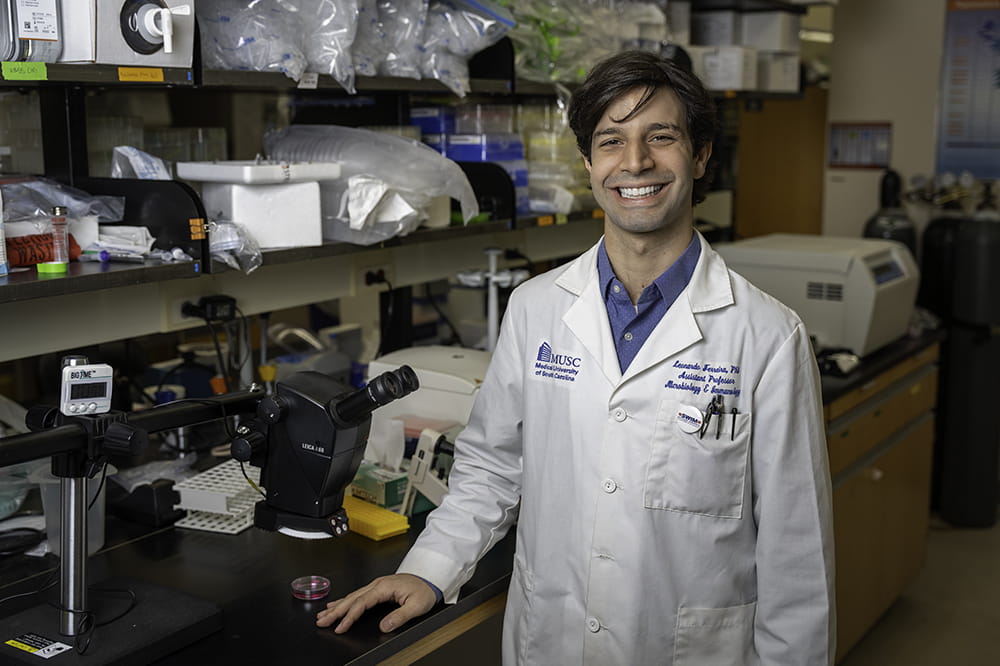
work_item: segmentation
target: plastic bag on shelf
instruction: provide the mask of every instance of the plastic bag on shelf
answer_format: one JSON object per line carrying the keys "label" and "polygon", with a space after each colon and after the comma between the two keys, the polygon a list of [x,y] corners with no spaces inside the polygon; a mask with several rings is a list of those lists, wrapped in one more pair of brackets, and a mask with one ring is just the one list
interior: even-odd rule
{"label": "plastic bag on shelf", "polygon": [[349,93],[355,93],[354,79],[355,74],[350,51],[357,32],[358,0],[275,0],[283,9],[297,15],[308,71],[331,75]]}
{"label": "plastic bag on shelf", "polygon": [[444,49],[454,54],[468,57],[496,43],[515,25],[514,17],[507,9],[488,0],[431,0],[428,10],[428,18],[425,30],[424,45],[425,49]]}
{"label": "plastic bag on shelf", "polygon": [[265,137],[265,147],[270,159],[294,161],[333,162],[341,163],[341,179],[320,182],[324,237],[363,244],[370,244],[412,231],[422,222],[433,199],[447,194],[460,202],[463,219],[467,222],[479,212],[475,193],[461,168],[454,162],[422,143],[394,135],[338,126],[300,125],[272,132]]}
{"label": "plastic bag on shelf", "polygon": [[301,35],[298,16],[280,6],[277,0],[199,0],[196,9],[201,38],[203,63],[205,68],[212,69],[280,72],[297,82],[306,70],[307,60],[300,43]]}
{"label": "plastic bag on shelf", "polygon": [[358,14],[356,35],[351,50],[352,61],[357,75],[373,77],[377,75],[381,64],[386,57],[387,47],[386,36],[379,13],[377,0],[358,0]]}
{"label": "plastic bag on shelf", "polygon": [[0,181],[3,204],[3,221],[7,222],[50,217],[52,206],[63,206],[67,208],[67,216],[73,218],[83,218],[90,215],[96,215],[99,222],[116,222],[123,219],[125,204],[124,197],[104,195],[93,195],[78,189],[67,186],[50,179],[41,177],[19,177]]}
{"label": "plastic bag on shelf", "polygon": [[468,67],[468,57],[496,43],[514,26],[514,19],[506,9],[486,0],[432,0],[429,6],[423,46],[423,58],[421,62],[421,72],[424,77],[439,80],[460,97],[464,97],[470,90]]}
{"label": "plastic bag on shelf", "polygon": [[216,220],[208,223],[210,246],[210,253],[213,259],[219,260],[235,270],[242,270],[246,275],[257,269],[263,262],[261,251],[255,239],[242,227],[236,223],[224,220]]}
{"label": "plastic bag on shelf", "polygon": [[171,168],[169,164],[162,159],[131,146],[117,146],[113,149],[111,172],[111,178],[122,179],[163,180],[172,180]]}
{"label": "plastic bag on shelf", "polygon": [[508,0],[504,3],[513,14],[516,24],[509,34],[515,48],[515,70],[518,76],[527,80],[579,82],[597,61],[617,50],[620,40],[617,35],[618,18],[612,10],[590,4],[583,4],[569,0],[518,0],[514,2]]}
{"label": "plastic bag on shelf", "polygon": [[378,0],[379,15],[386,41],[386,55],[380,66],[380,72],[386,76],[421,79],[420,67],[429,0]]}
{"label": "plastic bag on shelf", "polygon": [[112,252],[116,251],[140,254],[148,253],[152,248],[156,239],[146,226],[121,225],[105,226],[100,230],[98,240],[84,249],[95,251],[106,250]]}

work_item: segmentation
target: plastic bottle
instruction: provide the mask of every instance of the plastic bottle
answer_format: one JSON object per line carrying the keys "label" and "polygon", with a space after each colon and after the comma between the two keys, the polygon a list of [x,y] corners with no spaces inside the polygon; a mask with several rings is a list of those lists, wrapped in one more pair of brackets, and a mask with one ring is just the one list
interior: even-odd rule
{"label": "plastic bottle", "polygon": [[65,206],[54,206],[52,210],[51,226],[52,230],[52,257],[51,261],[39,263],[37,267],[39,273],[66,273],[69,260],[69,245],[66,214],[67,210]]}

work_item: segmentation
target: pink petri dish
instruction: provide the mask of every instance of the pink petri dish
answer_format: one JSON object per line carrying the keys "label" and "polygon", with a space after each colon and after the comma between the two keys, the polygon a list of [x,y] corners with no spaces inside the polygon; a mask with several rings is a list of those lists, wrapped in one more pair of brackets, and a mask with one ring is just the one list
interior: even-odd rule
{"label": "pink petri dish", "polygon": [[314,600],[323,598],[329,593],[330,581],[325,577],[313,575],[296,578],[290,584],[293,596],[298,599],[307,600]]}

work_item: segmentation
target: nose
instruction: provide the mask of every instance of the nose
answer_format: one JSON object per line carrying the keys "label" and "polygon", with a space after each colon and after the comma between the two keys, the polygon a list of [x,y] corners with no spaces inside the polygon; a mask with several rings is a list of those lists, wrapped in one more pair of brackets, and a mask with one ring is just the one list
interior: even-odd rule
{"label": "nose", "polygon": [[653,161],[650,149],[645,142],[640,141],[638,142],[630,142],[624,152],[621,165],[623,171],[633,174],[637,174],[653,167]]}

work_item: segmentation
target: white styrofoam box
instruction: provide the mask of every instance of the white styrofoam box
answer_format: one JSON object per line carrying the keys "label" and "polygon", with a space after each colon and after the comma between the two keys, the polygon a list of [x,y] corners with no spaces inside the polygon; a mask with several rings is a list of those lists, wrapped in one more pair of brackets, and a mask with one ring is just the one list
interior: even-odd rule
{"label": "white styrofoam box", "polygon": [[277,184],[263,184],[205,183],[202,188],[202,199],[206,212],[210,218],[222,218],[238,224],[248,231],[262,249],[313,246],[323,245],[320,205],[320,191],[318,182],[308,182]]}
{"label": "white styrofoam box", "polygon": [[673,43],[685,46],[691,43],[691,4],[690,0],[669,0],[667,7],[667,17],[668,31],[671,36]]}
{"label": "white styrofoam box", "polygon": [[754,90],[757,85],[757,51],[753,48],[733,46],[708,47],[702,54],[702,64],[704,73],[703,81],[708,90]]}
{"label": "white styrofoam box", "polygon": [[747,12],[742,15],[742,24],[741,41],[742,45],[768,51],[798,52],[800,48],[800,42],[799,33],[801,21],[800,15],[792,12],[774,11],[765,12]]}
{"label": "white styrofoam box", "polygon": [[172,9],[188,7],[188,14],[172,14],[173,36],[173,53],[167,53],[161,48],[150,54],[142,54],[132,49],[124,39],[121,29],[121,18],[122,0],[59,0],[64,29],[62,33],[63,47],[58,61],[135,66],[191,68],[194,44],[195,16],[195,0],[164,0],[166,7]]}
{"label": "white styrofoam box", "polygon": [[781,53],[760,51],[758,55],[758,90],[769,92],[798,92],[800,88],[800,63],[799,55],[795,53]]}
{"label": "white styrofoam box", "polygon": [[720,11],[693,11],[690,15],[690,35],[691,43],[696,45],[725,46],[739,45],[741,40],[741,26],[740,13],[733,10],[724,10]]}
{"label": "white styrofoam box", "polygon": [[190,162],[177,162],[175,166],[179,177],[191,181],[255,184],[273,184],[338,179],[341,173],[341,164],[332,162],[260,162],[252,160],[229,160],[225,161]]}

